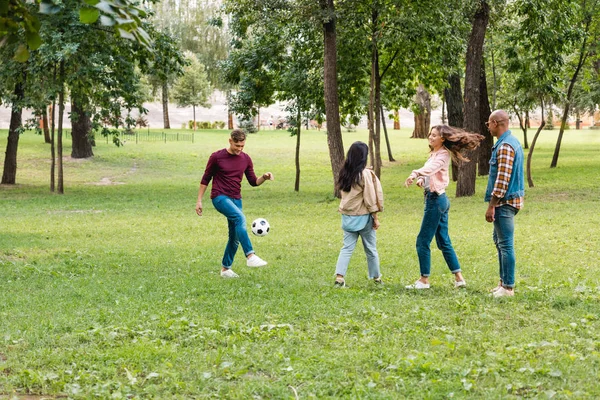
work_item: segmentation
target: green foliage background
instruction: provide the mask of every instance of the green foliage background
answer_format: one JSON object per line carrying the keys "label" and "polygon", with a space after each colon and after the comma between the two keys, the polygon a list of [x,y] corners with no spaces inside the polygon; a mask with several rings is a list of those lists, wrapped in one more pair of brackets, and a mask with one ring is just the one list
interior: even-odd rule
{"label": "green foliage background", "polygon": [[[227,131],[203,131],[196,143],[127,143],[121,149],[98,140],[93,160],[65,160],[65,196],[49,194],[49,147],[30,131],[21,136],[16,187],[0,186],[0,398],[21,394],[67,395],[71,398],[296,398],[466,398],[595,398],[600,396],[600,322],[597,309],[600,298],[600,254],[597,171],[600,160],[600,135],[592,130],[567,132],[559,168],[548,168],[557,132],[543,131],[532,162],[535,187],[527,190],[526,207],[517,217],[517,296],[510,299],[491,299],[488,292],[497,282],[497,261],[482,197],[486,178],[478,177],[475,197],[454,199],[454,183],[448,190],[451,199],[450,232],[469,287],[458,292],[438,250],[433,251],[432,290],[415,293],[402,288],[419,276],[414,244],[422,216],[422,196],[418,189],[402,187],[405,177],[427,159],[427,141],[408,139],[410,131],[390,131],[396,163],[384,163],[382,178],[386,204],[378,237],[385,286],[380,290],[368,280],[364,253],[358,245],[347,278],[349,290],[333,290],[334,269],[342,238],[324,131],[309,131],[302,134],[300,193],[293,192],[295,139],[283,131],[262,131],[249,137],[246,147],[259,174],[271,170],[277,179],[258,188],[242,187],[247,220],[265,216],[272,226],[270,235],[252,240],[258,255],[270,262],[262,269],[246,268],[240,251],[233,266],[242,278],[224,281],[218,273],[227,230],[225,221],[205,196],[205,215],[199,219],[194,211],[199,181],[210,153],[227,145]],[[343,133],[346,149],[354,140],[368,140],[366,131]],[[0,147],[6,146],[6,131],[0,131]]]}

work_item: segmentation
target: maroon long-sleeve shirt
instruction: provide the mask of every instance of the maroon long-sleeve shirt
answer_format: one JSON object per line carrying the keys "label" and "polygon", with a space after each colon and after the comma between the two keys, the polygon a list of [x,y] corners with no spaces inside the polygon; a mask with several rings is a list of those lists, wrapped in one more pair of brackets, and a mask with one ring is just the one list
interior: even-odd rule
{"label": "maroon long-sleeve shirt", "polygon": [[212,179],[211,199],[220,195],[224,195],[236,199],[241,199],[241,183],[244,173],[248,182],[252,186],[257,186],[257,178],[255,174],[250,156],[243,152],[238,155],[230,154],[226,149],[222,149],[211,154],[206,167],[205,172],[201,180],[202,185],[208,185]]}

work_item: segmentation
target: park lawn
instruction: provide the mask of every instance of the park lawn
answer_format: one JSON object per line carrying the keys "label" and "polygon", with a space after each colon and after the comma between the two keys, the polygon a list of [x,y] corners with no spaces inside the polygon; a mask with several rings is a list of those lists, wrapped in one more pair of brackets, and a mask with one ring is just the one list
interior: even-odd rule
{"label": "park lawn", "polygon": [[[543,131],[533,158],[533,176],[536,186],[527,190],[525,209],[516,217],[517,285],[515,298],[492,299],[488,291],[497,284],[497,257],[491,238],[492,226],[485,222],[483,195],[487,177],[478,177],[475,197],[455,198],[455,183],[450,183],[450,233],[468,284],[467,290],[454,290],[451,276],[433,242],[432,290],[414,293],[403,288],[419,277],[414,245],[422,214],[422,193],[416,188],[403,188],[405,177],[427,159],[427,141],[408,138],[410,130],[389,131],[395,163],[385,161],[382,176],[385,198],[378,243],[385,286],[380,289],[368,280],[363,248],[358,245],[347,275],[348,290],[333,289],[334,269],[342,240],[325,131],[302,132],[300,192],[293,192],[295,138],[282,131],[265,131],[249,136],[246,147],[258,173],[273,171],[276,180],[255,188],[243,185],[244,209],[249,221],[262,216],[272,224],[269,236],[252,238],[256,253],[270,263],[263,269],[246,268],[240,250],[233,267],[241,279],[225,280],[218,275],[227,229],[224,218],[213,208],[207,193],[204,199],[205,215],[200,218],[194,212],[199,181],[210,153],[227,145],[228,131],[198,132],[195,142],[125,144],[120,149],[99,139],[92,160],[65,159],[65,195],[49,193],[50,147],[31,131],[21,135],[16,187],[0,186],[0,399],[35,394],[75,398],[376,398],[600,398],[600,278],[599,199],[600,131],[566,131],[557,169],[549,167],[558,131]],[[343,133],[346,149],[354,140],[367,140],[366,131]],[[0,132],[0,147],[6,148],[6,130]]]}

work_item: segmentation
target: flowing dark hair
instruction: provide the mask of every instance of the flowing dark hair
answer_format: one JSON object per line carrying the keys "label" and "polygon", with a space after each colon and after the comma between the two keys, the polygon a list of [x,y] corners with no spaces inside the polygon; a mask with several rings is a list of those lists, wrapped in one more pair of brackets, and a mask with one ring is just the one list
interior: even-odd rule
{"label": "flowing dark hair", "polygon": [[484,138],[482,135],[465,131],[464,130],[446,125],[436,125],[431,128],[430,133],[434,128],[438,131],[441,137],[445,139],[442,145],[450,152],[451,156],[455,161],[458,160],[468,162],[469,160],[461,154],[462,149],[472,150],[476,149]]}
{"label": "flowing dark hair", "polygon": [[340,171],[337,182],[337,189],[342,191],[349,192],[354,184],[359,185],[362,179],[362,172],[366,166],[368,158],[368,146],[363,142],[358,141],[353,143],[349,149],[343,166]]}

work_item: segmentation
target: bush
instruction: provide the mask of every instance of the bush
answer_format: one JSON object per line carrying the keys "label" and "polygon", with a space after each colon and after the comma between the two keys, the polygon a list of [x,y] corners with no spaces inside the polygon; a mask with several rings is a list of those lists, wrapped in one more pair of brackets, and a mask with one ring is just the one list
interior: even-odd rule
{"label": "bush", "polygon": [[224,129],[226,124],[224,121],[215,121],[213,124],[213,129]]}
{"label": "bush", "polygon": [[239,128],[243,130],[247,133],[249,134],[257,132],[257,128],[254,124],[252,120],[241,120],[239,123]]}
{"label": "bush", "polygon": [[212,128],[212,124],[208,121],[202,121],[196,126],[200,129],[210,129]]}

